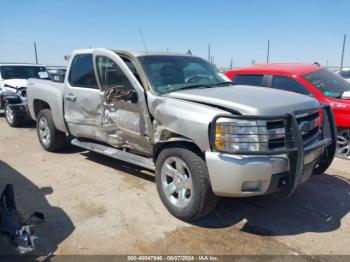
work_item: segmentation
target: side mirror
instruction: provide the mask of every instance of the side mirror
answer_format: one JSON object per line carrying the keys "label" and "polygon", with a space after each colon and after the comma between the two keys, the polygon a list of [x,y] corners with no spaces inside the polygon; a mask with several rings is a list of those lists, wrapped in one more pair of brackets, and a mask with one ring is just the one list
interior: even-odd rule
{"label": "side mirror", "polygon": [[121,101],[132,101],[130,102],[135,103],[138,101],[138,97],[136,91],[134,90],[127,90],[122,86],[116,86],[110,88],[105,91],[104,98],[105,102],[110,103]]}

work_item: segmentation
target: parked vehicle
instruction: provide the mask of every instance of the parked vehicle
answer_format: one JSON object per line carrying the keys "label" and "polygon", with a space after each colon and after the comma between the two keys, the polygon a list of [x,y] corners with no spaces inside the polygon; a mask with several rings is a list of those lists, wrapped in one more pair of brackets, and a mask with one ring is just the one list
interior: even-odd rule
{"label": "parked vehicle", "polygon": [[66,71],[66,67],[62,66],[50,66],[48,67],[47,68],[48,72],[52,81],[63,83],[64,81]]}
{"label": "parked vehicle", "polygon": [[9,125],[13,127],[17,127],[30,120],[29,113],[27,109],[27,103],[26,92],[27,80],[28,78],[49,79],[49,76],[45,66],[41,65],[31,64],[16,64],[4,63],[0,65],[0,109],[5,109],[5,116],[7,121]]}
{"label": "parked vehicle", "polygon": [[342,77],[349,82],[350,82],[350,68],[343,68],[342,70],[337,72],[337,74],[338,74]]}
{"label": "parked vehicle", "polygon": [[277,193],[282,196],[290,196],[300,184],[314,175],[324,172],[333,160],[335,149],[335,127],[330,107],[322,106],[313,98],[299,94],[291,95],[281,91],[256,87],[242,86],[233,88],[227,77],[203,59],[191,55],[142,51],[116,51],[104,49],[88,49],[73,52],[64,84],[38,80],[28,80],[28,101],[31,117],[37,121],[37,132],[40,143],[48,151],[56,151],[64,146],[67,134],[74,136],[71,144],[155,171],[155,178],[158,192],[163,203],[174,216],[187,221],[195,220],[210,213],[215,206],[218,196],[243,197]]}
{"label": "parked vehicle", "polygon": [[261,64],[229,71],[225,73],[236,85],[250,85],[266,87],[282,90],[289,91],[314,97],[322,104],[326,104],[331,106],[334,112],[336,123],[338,129],[337,140],[337,147],[336,154],[340,157],[350,159],[350,84],[337,74],[323,67],[311,64]]}

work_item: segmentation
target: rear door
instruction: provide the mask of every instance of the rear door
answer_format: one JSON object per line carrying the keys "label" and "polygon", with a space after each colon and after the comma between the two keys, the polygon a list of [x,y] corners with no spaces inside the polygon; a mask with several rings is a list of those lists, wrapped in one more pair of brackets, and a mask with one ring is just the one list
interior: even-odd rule
{"label": "rear door", "polygon": [[99,89],[93,63],[93,54],[92,53],[86,53],[76,54],[71,62],[69,74],[67,78],[64,94],[64,114],[70,133],[77,137],[96,138],[96,133],[101,124],[101,114],[98,112],[103,98],[103,92]]}

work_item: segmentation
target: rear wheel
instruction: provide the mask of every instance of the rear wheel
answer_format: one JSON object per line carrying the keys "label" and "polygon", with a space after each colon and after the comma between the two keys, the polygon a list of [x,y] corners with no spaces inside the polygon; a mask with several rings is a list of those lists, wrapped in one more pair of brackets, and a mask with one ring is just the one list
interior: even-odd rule
{"label": "rear wheel", "polygon": [[51,111],[49,109],[45,109],[41,111],[40,111],[37,118],[37,134],[40,142],[44,149],[51,152],[55,152],[64,147],[66,140],[66,134],[57,130],[53,122]]}
{"label": "rear wheel", "polygon": [[20,117],[16,116],[8,103],[6,103],[5,106],[5,117],[8,124],[12,127],[19,127],[23,122],[23,121]]}
{"label": "rear wheel", "polygon": [[343,129],[339,131],[337,135],[337,143],[336,156],[346,159],[350,159],[350,129]]}
{"label": "rear wheel", "polygon": [[205,216],[211,212],[215,207],[217,202],[217,198],[212,191],[208,177],[208,173],[205,161],[203,159],[197,152],[189,147],[183,146],[175,146],[163,149],[157,158],[156,167],[156,182],[158,192],[163,203],[171,214],[180,219],[186,221],[192,221]]}

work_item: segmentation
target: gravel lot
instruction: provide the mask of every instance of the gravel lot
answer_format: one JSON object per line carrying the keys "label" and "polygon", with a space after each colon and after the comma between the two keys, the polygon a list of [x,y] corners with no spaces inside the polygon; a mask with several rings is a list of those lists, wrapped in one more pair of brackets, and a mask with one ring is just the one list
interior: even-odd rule
{"label": "gravel lot", "polygon": [[[7,183],[14,183],[19,208],[25,215],[35,211],[40,211],[46,214],[46,220],[39,228],[40,241],[38,255],[61,254],[207,254],[215,255],[230,254],[350,254],[350,211],[350,161],[336,159],[326,174],[315,177],[305,184],[289,199],[275,199],[269,196],[245,199],[221,199],[217,208],[212,215],[193,224],[184,223],[171,216],[163,206],[157,194],[153,174],[131,165],[70,146],[63,152],[57,154],[45,152],[39,144],[34,125],[16,129],[9,127],[2,116],[0,122],[0,190]],[[11,249],[0,241],[0,254],[11,253]]]}

